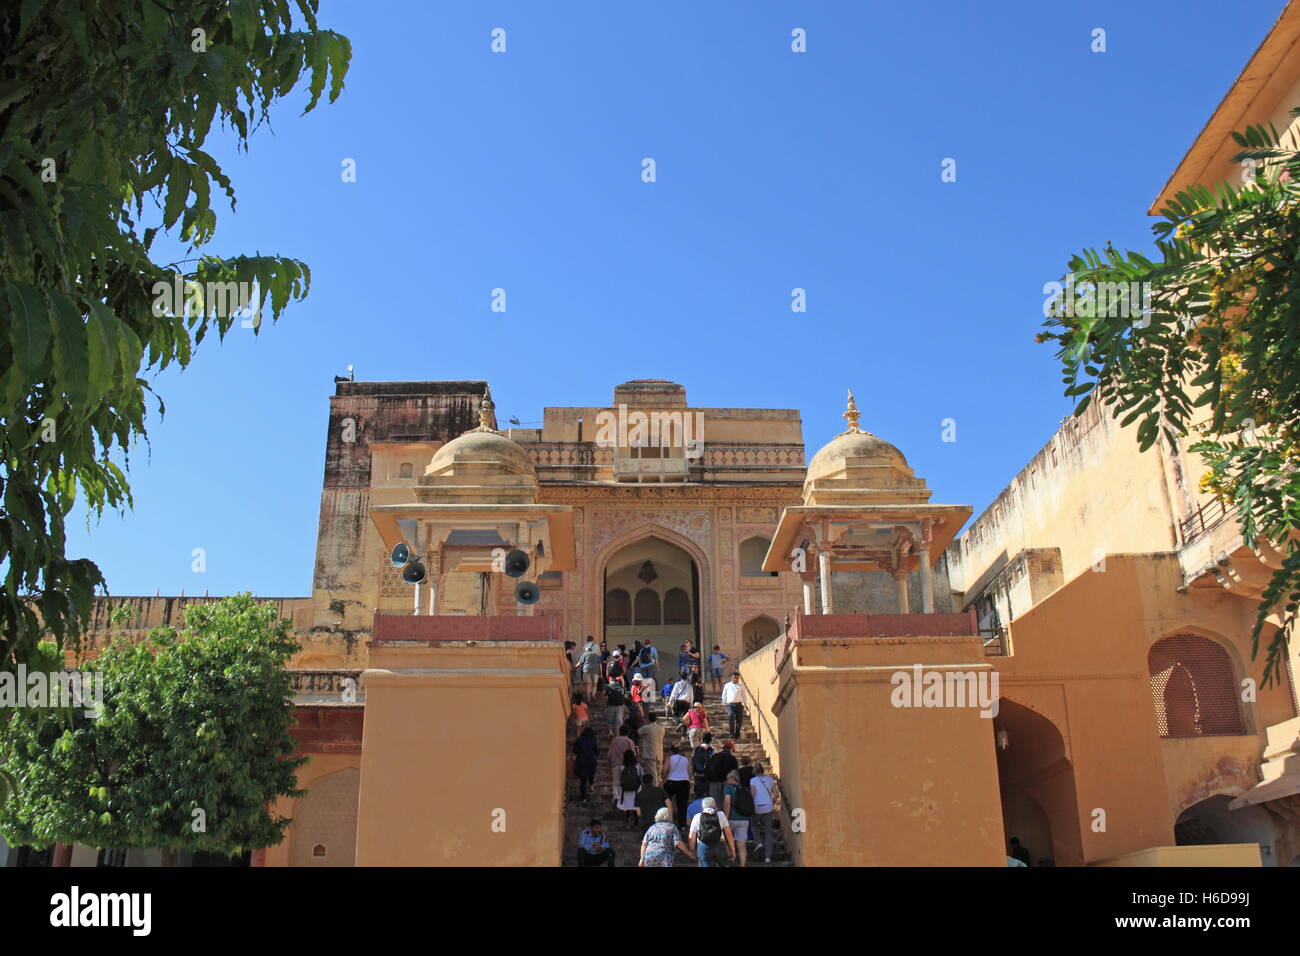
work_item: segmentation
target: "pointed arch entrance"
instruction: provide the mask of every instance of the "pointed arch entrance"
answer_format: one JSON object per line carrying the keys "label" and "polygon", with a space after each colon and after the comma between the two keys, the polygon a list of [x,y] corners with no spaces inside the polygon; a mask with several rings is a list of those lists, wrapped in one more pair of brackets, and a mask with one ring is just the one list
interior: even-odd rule
{"label": "pointed arch entrance", "polygon": [[[594,563],[598,586],[591,591],[590,615],[602,635],[612,647],[622,642],[630,647],[636,640],[653,639],[660,652],[660,673],[674,671],[678,646],[683,640],[693,639],[706,655],[711,648],[713,639],[711,575],[706,556],[694,542],[664,527],[650,524],[619,535],[600,550]],[[627,592],[632,615],[610,619],[610,612],[626,606],[617,591]],[[637,597],[641,593],[642,623],[637,622]],[[614,620],[629,620],[621,625]]]}
{"label": "pointed arch entrance", "polygon": [[1035,863],[1049,859],[1057,866],[1080,866],[1084,864],[1074,772],[1062,735],[1051,720],[1028,707],[1004,697],[1000,701],[998,716],[993,721],[1005,837],[1009,842],[1014,836],[1029,850]]}
{"label": "pointed arch entrance", "polygon": [[742,644],[742,656],[749,656],[776,638],[781,632],[781,627],[776,620],[766,615],[759,615],[746,622],[741,628]]}

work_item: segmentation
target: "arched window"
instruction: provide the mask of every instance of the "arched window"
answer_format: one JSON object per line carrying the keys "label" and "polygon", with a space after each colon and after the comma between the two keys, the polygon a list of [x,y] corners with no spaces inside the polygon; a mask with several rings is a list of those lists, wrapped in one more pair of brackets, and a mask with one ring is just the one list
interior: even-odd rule
{"label": "arched window", "polygon": [[664,596],[664,625],[688,625],[692,623],[690,599],[685,591],[680,588],[671,588]]}
{"label": "arched window", "polygon": [[1149,651],[1149,669],[1159,735],[1166,738],[1246,734],[1246,729],[1231,661],[1225,649],[1215,641],[1195,635],[1176,635],[1157,642]]}
{"label": "arched window", "polygon": [[626,590],[619,588],[610,591],[606,594],[605,609],[605,624],[612,626],[625,626],[631,624],[631,598]]}
{"label": "arched window", "polygon": [[413,465],[409,462],[402,462],[399,467],[399,479],[411,479],[413,476]]}
{"label": "arched window", "polygon": [[660,599],[656,592],[648,588],[643,588],[637,592],[635,599],[634,613],[634,624],[639,625],[660,625],[661,619]]}
{"label": "arched window", "polygon": [[741,575],[745,577],[757,577],[776,576],[778,572],[765,572],[762,568],[763,562],[771,543],[769,539],[761,536],[755,536],[743,541],[740,546],[740,559]]}
{"label": "arched window", "polygon": [[764,616],[760,616],[745,623],[742,627],[743,652],[745,656],[750,655],[775,639],[780,633],[780,627],[776,621]]}

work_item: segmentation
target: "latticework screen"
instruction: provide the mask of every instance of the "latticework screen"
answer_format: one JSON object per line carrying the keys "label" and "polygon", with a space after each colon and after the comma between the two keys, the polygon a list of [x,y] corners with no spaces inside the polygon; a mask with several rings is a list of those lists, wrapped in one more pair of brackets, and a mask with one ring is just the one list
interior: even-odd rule
{"label": "latticework screen", "polygon": [[393,566],[386,553],[380,557],[379,613],[411,613],[414,600],[414,587],[401,579],[401,570]]}
{"label": "latticework screen", "polygon": [[1224,648],[1213,640],[1193,635],[1178,635],[1158,641],[1149,652],[1149,671],[1160,736],[1173,738],[1218,735],[1240,735],[1246,733],[1245,722],[1231,660]]}

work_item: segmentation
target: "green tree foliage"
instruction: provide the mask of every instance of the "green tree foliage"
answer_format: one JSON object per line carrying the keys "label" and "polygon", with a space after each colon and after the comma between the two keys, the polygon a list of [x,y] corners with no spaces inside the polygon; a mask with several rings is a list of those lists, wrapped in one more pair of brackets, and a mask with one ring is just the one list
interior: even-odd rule
{"label": "green tree foliage", "polygon": [[[297,648],[287,619],[279,618],[273,605],[261,605],[244,593],[215,603],[187,607],[183,632],[161,627],[138,645],[119,637],[84,669],[101,673],[104,687],[100,717],[90,717],[76,705],[61,715],[35,706],[12,708],[0,750],[4,769],[16,786],[0,808],[0,832],[11,845],[46,846],[55,841],[101,848],[157,848],[233,855],[278,843],[290,819],[275,816],[267,807],[281,796],[297,797],[295,772],[307,759],[293,756],[295,745],[288,731],[292,718],[292,688],[285,664]],[[36,656],[50,669],[57,669],[62,655],[46,642]]]}
{"label": "green tree foliage", "polygon": [[[79,496],[92,515],[132,504],[122,463],[145,429],[147,380],[142,375],[186,364],[206,334],[226,335],[246,297],[277,319],[288,302],[308,294],[308,266],[291,258],[263,255],[219,257],[198,252],[214,235],[213,185],[234,205],[233,185],[204,147],[215,122],[230,130],[237,145],[247,150],[250,133],[268,119],[271,104],[309,76],[309,111],[326,91],[332,102],[341,92],[350,57],[348,39],[317,26],[315,0],[13,0],[0,6],[0,367],[0,663],[28,658],[45,632],[61,646],[74,643],[86,624],[101,573],[91,561],[65,555],[65,519]],[[159,232],[175,233],[195,256],[180,263],[155,264],[149,250]],[[168,310],[160,291],[173,286],[179,274],[186,294]],[[219,304],[210,293],[230,289],[238,301]]]}
{"label": "green tree foliage", "polygon": [[[1254,654],[1258,654],[1261,634],[1274,613],[1281,624],[1268,645],[1264,679],[1273,680],[1284,666],[1289,635],[1300,601],[1300,329],[1300,285],[1295,281],[1300,255],[1300,153],[1280,145],[1276,130],[1253,127],[1233,136],[1243,150],[1234,160],[1257,172],[1240,186],[1194,187],[1178,193],[1161,212],[1163,218],[1154,225],[1156,256],[1150,259],[1136,252],[1122,253],[1112,247],[1085,250],[1068,263],[1075,288],[1084,290],[1082,302],[1057,297],[1039,339],[1057,343],[1068,396],[1080,397],[1076,414],[1098,399],[1126,426],[1137,423],[1137,440],[1145,450],[1163,433],[1171,442],[1190,437],[1208,467],[1201,486],[1238,510],[1242,539],[1253,548],[1262,539],[1284,555],[1262,596],[1252,636]],[[1149,309],[1134,308],[1149,290]]]}

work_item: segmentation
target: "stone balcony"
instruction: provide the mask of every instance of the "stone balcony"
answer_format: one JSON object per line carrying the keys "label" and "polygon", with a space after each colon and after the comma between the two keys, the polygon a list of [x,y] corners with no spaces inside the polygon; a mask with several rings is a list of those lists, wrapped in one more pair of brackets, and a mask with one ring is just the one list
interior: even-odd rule
{"label": "stone balcony", "polygon": [[681,482],[686,480],[689,473],[690,461],[685,458],[640,458],[615,453],[614,460],[614,477],[616,481],[640,481]]}

